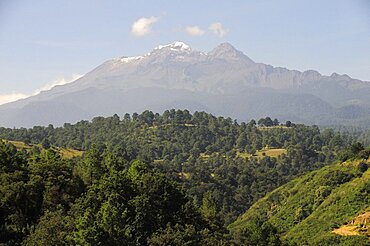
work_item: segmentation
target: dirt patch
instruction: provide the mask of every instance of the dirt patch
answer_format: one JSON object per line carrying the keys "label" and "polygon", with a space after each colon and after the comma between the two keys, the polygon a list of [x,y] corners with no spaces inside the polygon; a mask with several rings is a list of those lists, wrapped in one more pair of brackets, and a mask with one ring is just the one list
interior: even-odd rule
{"label": "dirt patch", "polygon": [[353,236],[366,234],[369,238],[370,234],[369,228],[370,222],[370,212],[366,212],[357,216],[350,222],[346,225],[344,225],[339,228],[334,229],[332,232],[339,235],[344,236]]}
{"label": "dirt patch", "polygon": [[360,235],[360,233],[356,230],[358,229],[357,226],[351,225],[345,225],[341,227],[333,230],[332,232],[339,235],[344,236],[353,236]]}
{"label": "dirt patch", "polygon": [[355,218],[355,219],[352,223],[355,225],[359,225],[368,226],[370,223],[370,212],[366,212],[362,214],[361,214]]}

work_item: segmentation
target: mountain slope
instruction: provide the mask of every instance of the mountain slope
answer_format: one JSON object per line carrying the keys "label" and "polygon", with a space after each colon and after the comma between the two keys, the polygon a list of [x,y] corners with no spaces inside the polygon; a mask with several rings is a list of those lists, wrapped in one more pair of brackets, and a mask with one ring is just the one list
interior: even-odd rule
{"label": "mountain slope", "polygon": [[340,236],[333,233],[334,229],[346,224],[350,224],[356,216],[363,214],[370,210],[370,169],[367,169],[370,161],[360,161],[358,160],[335,164],[307,174],[300,178],[295,179],[270,193],[252,206],[249,210],[229,227],[235,233],[249,225],[248,221],[257,218],[267,221],[276,227],[286,240],[299,245],[329,245],[350,243],[347,245],[367,245],[369,241],[366,230],[361,233],[361,227],[366,229],[368,225],[361,224],[355,225],[360,229],[350,237]]}
{"label": "mountain slope", "polygon": [[345,124],[350,123],[369,124],[370,114],[370,83],[353,79],[345,75],[332,74],[331,76],[324,76],[313,70],[301,72],[255,62],[228,43],[221,44],[208,53],[198,52],[180,41],[171,44],[159,46],[143,56],[114,58],[104,63],[74,82],[53,88],[35,96],[0,106],[0,125],[12,127],[54,124],[59,125],[66,121],[75,122],[82,119],[88,119],[98,115],[107,116],[115,113],[120,114],[148,109],[158,111],[169,108],[184,108],[207,111],[244,120],[266,116],[278,117],[282,120],[292,120],[312,124]]}

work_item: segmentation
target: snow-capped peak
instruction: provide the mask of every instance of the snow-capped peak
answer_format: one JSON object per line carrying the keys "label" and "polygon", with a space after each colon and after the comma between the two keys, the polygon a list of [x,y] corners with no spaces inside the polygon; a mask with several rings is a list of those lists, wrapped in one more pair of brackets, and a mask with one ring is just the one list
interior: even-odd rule
{"label": "snow-capped peak", "polygon": [[163,49],[168,48],[172,50],[189,51],[191,50],[191,47],[188,45],[180,41],[175,41],[177,42],[174,42],[170,44],[164,45],[160,45],[153,49],[155,50],[159,50]]}
{"label": "snow-capped peak", "polygon": [[176,51],[188,52],[192,51],[191,47],[183,42],[179,41],[177,41],[170,44],[162,45],[157,46],[153,51],[146,54],[142,56],[122,57],[117,58],[113,59],[115,62],[124,63],[130,63],[142,60],[144,58],[149,56],[154,53],[163,49],[167,50]]}

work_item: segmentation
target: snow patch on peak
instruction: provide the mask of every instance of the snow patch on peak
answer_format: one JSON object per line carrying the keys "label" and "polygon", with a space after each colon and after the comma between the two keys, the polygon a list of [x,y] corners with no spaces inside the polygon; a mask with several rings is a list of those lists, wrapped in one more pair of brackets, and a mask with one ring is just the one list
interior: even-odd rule
{"label": "snow patch on peak", "polygon": [[191,49],[191,47],[183,42],[179,41],[177,41],[170,44],[164,45],[160,45],[153,49],[155,50],[159,50],[163,49],[168,48],[171,50],[190,51]]}
{"label": "snow patch on peak", "polygon": [[140,60],[144,57],[142,56],[136,56],[134,57],[121,57],[120,60],[121,62],[128,63],[135,61]]}
{"label": "snow patch on peak", "polygon": [[162,50],[163,49],[173,51],[190,52],[192,51],[191,47],[183,42],[179,41],[177,41],[170,44],[157,46],[153,51],[141,56],[133,56],[129,57],[125,56],[112,59],[113,63],[115,66],[120,65],[123,63],[128,64],[126,63],[131,63],[139,61],[154,54],[158,51]]}
{"label": "snow patch on peak", "polygon": [[124,63],[130,63],[141,60],[147,56],[149,54],[147,54],[143,56],[136,56],[126,57],[128,56],[119,57],[112,59],[113,63],[116,65],[118,65]]}

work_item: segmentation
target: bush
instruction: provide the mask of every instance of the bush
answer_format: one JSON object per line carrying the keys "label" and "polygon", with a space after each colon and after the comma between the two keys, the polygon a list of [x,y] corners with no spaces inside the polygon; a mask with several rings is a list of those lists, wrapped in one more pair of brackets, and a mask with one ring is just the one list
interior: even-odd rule
{"label": "bush", "polygon": [[362,173],[368,170],[368,164],[363,162],[361,162],[358,166],[358,170]]}

